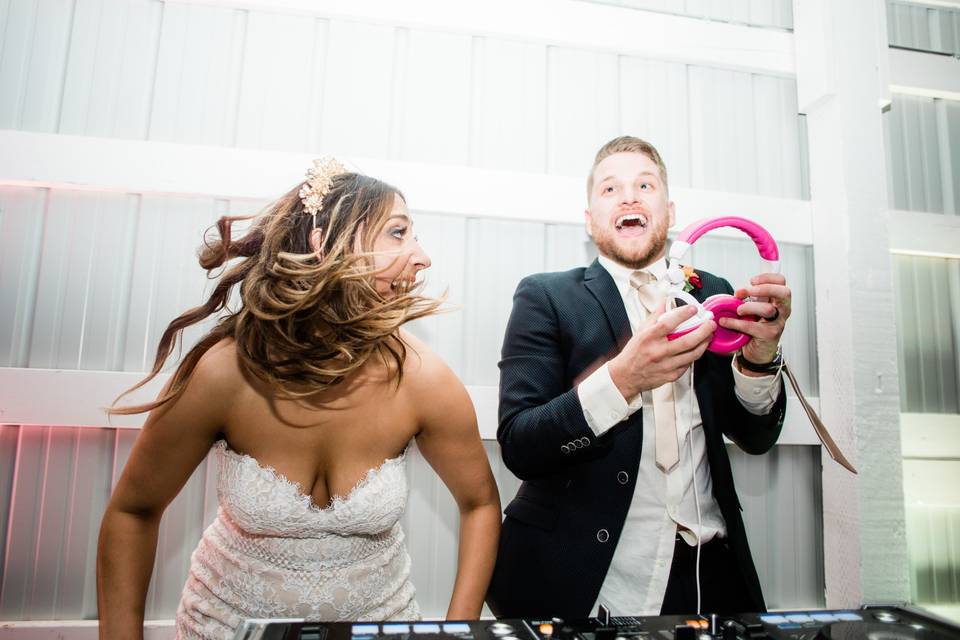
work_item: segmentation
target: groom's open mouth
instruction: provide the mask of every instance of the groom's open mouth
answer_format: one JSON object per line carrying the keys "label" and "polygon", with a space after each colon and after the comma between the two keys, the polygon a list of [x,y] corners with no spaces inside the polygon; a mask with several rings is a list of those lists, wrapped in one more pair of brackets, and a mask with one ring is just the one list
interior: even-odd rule
{"label": "groom's open mouth", "polygon": [[622,214],[615,221],[615,227],[618,233],[624,235],[638,235],[643,234],[649,223],[646,214],[637,212]]}

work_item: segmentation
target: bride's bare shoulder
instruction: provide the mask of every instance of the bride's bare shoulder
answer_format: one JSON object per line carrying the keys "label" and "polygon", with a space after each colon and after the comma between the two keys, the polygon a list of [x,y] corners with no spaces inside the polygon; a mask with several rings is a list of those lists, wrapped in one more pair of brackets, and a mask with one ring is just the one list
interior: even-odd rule
{"label": "bride's bare shoulder", "polygon": [[191,377],[191,384],[198,384],[213,391],[233,391],[245,381],[242,373],[238,358],[236,345],[233,339],[228,337],[221,340],[208,349],[199,359]]}
{"label": "bride's bare shoulder", "polygon": [[404,364],[404,376],[412,378],[417,382],[427,385],[441,383],[449,384],[451,377],[459,383],[454,373],[437,353],[428,345],[410,332],[401,330],[400,337],[406,349],[406,356]]}

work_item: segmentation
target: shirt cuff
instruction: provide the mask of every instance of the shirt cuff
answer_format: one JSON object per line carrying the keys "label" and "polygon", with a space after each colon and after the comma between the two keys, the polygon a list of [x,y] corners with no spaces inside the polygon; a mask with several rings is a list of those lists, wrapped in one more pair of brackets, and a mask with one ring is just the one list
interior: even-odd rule
{"label": "shirt cuff", "polygon": [[624,398],[610,376],[607,363],[605,363],[580,383],[577,388],[577,392],[586,422],[596,436],[600,436],[612,427],[626,419],[642,407],[642,394],[637,394],[633,401],[628,403]]}
{"label": "shirt cuff", "polygon": [[731,360],[731,367],[733,372],[735,393],[740,402],[750,413],[760,416],[769,414],[780,395],[781,389],[781,373],[779,368],[775,374],[758,377],[753,377],[743,374],[736,366],[736,359],[740,356],[736,355]]}
{"label": "shirt cuff", "polygon": [[780,382],[781,374],[779,369],[773,374],[756,378],[741,373],[737,366],[737,359],[741,356],[735,355],[730,360],[730,366],[733,370],[733,389],[744,408],[755,416],[764,416],[768,414],[780,396]]}

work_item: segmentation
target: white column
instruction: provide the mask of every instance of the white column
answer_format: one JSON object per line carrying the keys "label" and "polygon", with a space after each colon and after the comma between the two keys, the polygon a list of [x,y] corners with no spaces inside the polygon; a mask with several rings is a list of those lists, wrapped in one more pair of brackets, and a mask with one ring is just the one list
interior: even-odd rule
{"label": "white column", "polygon": [[881,105],[887,95],[886,14],[884,0],[795,0],[795,34],[799,106],[808,119],[811,201],[816,279],[817,325],[822,416],[843,449],[851,453],[860,475],[853,476],[823,455],[824,561],[827,607],[845,607],[867,602],[908,600],[910,595],[903,500],[895,317],[887,225],[888,211]]}

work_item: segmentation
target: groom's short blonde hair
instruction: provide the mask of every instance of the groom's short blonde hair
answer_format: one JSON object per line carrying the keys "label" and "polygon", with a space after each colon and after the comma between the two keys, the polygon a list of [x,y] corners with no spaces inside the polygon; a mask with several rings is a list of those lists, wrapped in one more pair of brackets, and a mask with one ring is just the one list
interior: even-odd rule
{"label": "groom's short blonde hair", "polygon": [[625,152],[640,153],[646,156],[657,165],[664,185],[668,193],[667,169],[660,155],[654,146],[645,140],[631,136],[621,136],[611,140],[602,146],[596,155],[588,176],[587,185],[587,194],[588,200],[592,191],[595,170],[598,164],[611,155]]}

